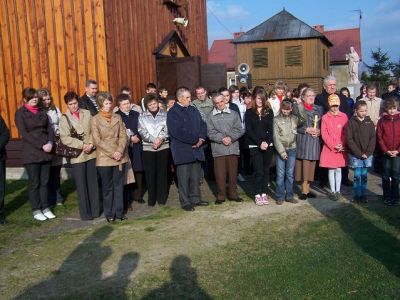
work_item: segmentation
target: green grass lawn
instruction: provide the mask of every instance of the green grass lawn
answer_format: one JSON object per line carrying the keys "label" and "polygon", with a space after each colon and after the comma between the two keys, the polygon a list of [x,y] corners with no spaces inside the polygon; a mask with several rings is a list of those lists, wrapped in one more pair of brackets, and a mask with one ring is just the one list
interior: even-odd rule
{"label": "green grass lawn", "polygon": [[[219,222],[199,223],[202,211],[193,216],[178,209],[166,207],[155,214],[111,226],[102,224],[93,227],[29,238],[30,232],[34,236],[43,229],[60,226],[63,216],[76,212],[76,195],[71,182],[66,182],[63,190],[69,195],[65,208],[57,209],[58,223],[35,223],[31,219],[24,182],[12,182],[16,191],[7,195],[8,225],[0,227],[1,253],[0,268],[0,299],[18,296],[29,299],[43,298],[48,299],[155,299],[400,299],[400,207],[388,207],[377,201],[364,205],[348,204],[334,210],[327,210],[321,206],[322,199],[313,200],[309,206],[298,206],[289,213],[280,215],[267,214],[259,216],[248,226],[244,226],[250,219],[224,219],[219,217],[229,206],[204,208],[203,213],[212,215]],[[206,229],[210,239],[214,238],[213,225],[223,241],[223,233],[238,236],[232,242],[214,242],[211,247],[207,238],[201,237],[202,231]],[[194,242],[178,224],[185,224],[189,227],[191,222],[200,224],[190,234],[200,238]],[[160,252],[160,260],[152,263],[149,253]],[[161,229],[166,225],[169,231],[176,230],[176,236],[172,238]],[[173,254],[163,256],[164,251]],[[191,241],[186,244],[181,242],[185,240]]]}

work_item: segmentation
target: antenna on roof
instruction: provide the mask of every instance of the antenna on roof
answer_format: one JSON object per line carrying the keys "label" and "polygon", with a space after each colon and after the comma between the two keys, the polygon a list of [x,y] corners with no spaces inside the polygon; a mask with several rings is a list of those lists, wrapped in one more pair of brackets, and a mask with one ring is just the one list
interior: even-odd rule
{"label": "antenna on roof", "polygon": [[283,11],[285,11],[285,7],[283,7]]}
{"label": "antenna on roof", "polygon": [[361,28],[361,26],[362,12],[360,8],[359,9],[353,10],[351,11],[353,12],[357,12],[359,15],[359,28]]}

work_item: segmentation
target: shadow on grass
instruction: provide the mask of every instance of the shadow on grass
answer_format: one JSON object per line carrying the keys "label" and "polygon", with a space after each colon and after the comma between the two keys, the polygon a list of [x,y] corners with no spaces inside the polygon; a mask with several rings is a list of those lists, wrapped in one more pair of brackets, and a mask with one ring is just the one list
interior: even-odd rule
{"label": "shadow on grass", "polygon": [[125,290],[129,283],[129,277],[136,268],[138,264],[139,254],[135,252],[130,252],[123,255],[119,262],[117,271],[111,276],[104,278],[101,267],[104,262],[111,256],[112,252],[111,248],[102,244],[109,236],[113,229],[109,226],[105,226],[98,229],[90,236],[79,244],[79,245],[67,258],[59,268],[51,272],[49,279],[39,283],[29,288],[19,295],[16,299],[57,299],[63,298],[74,299],[91,299],[95,298],[112,299],[129,299],[129,295],[126,295]]}
{"label": "shadow on grass", "polygon": [[27,181],[25,180],[15,180],[11,181],[7,181],[6,186],[6,200],[8,199],[7,195],[12,194],[13,194],[12,199],[11,201],[6,201],[5,205],[5,209],[4,213],[6,217],[13,213],[15,211],[16,211],[25,204],[28,200]]}
{"label": "shadow on grass", "polygon": [[197,279],[197,274],[196,269],[191,266],[191,261],[189,257],[182,255],[178,255],[180,256],[175,257],[171,264],[170,269],[171,281],[166,283],[160,287],[150,292],[145,296],[141,299],[147,300],[154,299],[160,300],[158,299],[212,299],[199,285]]}
{"label": "shadow on grass", "polygon": [[[371,205],[371,203],[367,205],[348,204],[339,211],[327,210],[324,206],[324,202],[331,200],[313,199],[308,199],[309,203],[322,214],[328,218],[337,222],[343,231],[351,239],[367,254],[383,264],[388,270],[396,276],[400,278],[400,241],[388,230],[384,230],[387,214],[387,210],[381,210],[379,214],[383,219],[373,221],[362,214],[363,207],[371,212],[376,213],[376,208],[382,205]],[[397,218],[399,217],[397,207]],[[377,221],[381,224],[376,224]]]}

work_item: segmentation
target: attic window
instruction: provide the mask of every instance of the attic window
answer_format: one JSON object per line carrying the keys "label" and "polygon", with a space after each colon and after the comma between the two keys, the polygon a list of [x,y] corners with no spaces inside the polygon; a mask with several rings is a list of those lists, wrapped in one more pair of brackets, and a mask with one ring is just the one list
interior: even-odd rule
{"label": "attic window", "polygon": [[285,48],[285,66],[302,66],[302,46],[288,46],[286,47]]}
{"label": "attic window", "polygon": [[268,48],[254,48],[253,51],[253,67],[256,68],[268,67]]}

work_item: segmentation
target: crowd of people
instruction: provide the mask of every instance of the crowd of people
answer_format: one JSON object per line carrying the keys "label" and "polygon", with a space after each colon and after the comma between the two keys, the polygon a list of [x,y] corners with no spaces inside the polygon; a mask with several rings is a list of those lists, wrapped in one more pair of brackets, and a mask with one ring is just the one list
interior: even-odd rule
{"label": "crowd of people", "polygon": [[[175,182],[178,188],[180,204],[185,211],[194,211],[197,206],[205,206],[210,203],[202,198],[200,187],[203,177],[215,179],[217,188],[215,204],[220,205],[226,200],[241,202],[237,187],[237,181],[252,180],[252,196],[256,205],[266,205],[272,201],[271,177],[275,176],[275,200],[277,205],[316,197],[310,186],[317,171],[320,183],[330,186],[329,198],[336,201],[342,199],[341,184],[352,184],[354,188],[353,201],[366,202],[367,176],[369,167],[381,171],[384,203],[388,205],[399,204],[400,142],[400,114],[397,106],[400,101],[400,82],[380,98],[377,97],[377,87],[373,84],[363,85],[355,101],[346,86],[337,93],[336,79],[330,75],[324,79],[322,92],[318,94],[305,82],[291,92],[282,80],[277,81],[270,92],[259,85],[250,90],[233,85],[208,93],[204,87],[196,87],[193,98],[188,88],[181,87],[172,95],[164,88],[158,88],[151,82],[146,86],[146,95],[136,103],[132,100],[130,87],[123,86],[115,98],[108,92],[98,92],[97,81],[87,79],[84,96],[80,97],[73,90],[63,95],[67,110],[63,113],[55,106],[50,90],[44,89],[25,88],[22,95],[24,103],[15,113],[15,123],[23,140],[22,159],[28,178],[29,199],[34,219],[40,221],[56,218],[51,207],[64,204],[60,182],[61,165],[68,163],[72,166],[78,198],[81,220],[93,220],[103,213],[107,221],[126,220],[126,212],[132,209],[133,202],[145,203],[144,195],[147,190],[147,204],[163,206],[167,203],[170,185]],[[0,117],[0,211],[4,211],[6,145],[9,139],[9,132],[4,121]],[[62,157],[57,150],[62,146],[75,154],[70,157]],[[294,181],[299,183],[302,192],[296,198],[294,194]],[[348,168],[354,169],[354,183],[348,179]]]}

